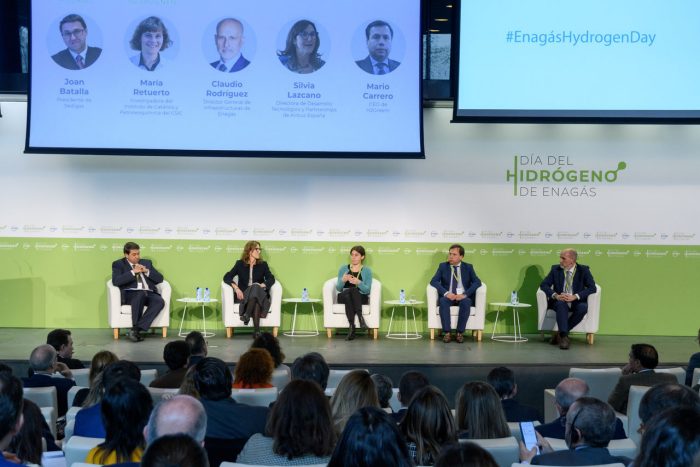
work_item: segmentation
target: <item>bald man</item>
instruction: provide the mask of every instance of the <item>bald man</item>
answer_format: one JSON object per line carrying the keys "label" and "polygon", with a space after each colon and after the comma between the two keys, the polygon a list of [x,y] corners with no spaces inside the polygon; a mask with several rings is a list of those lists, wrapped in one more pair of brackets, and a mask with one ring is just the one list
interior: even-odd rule
{"label": "bald man", "polygon": [[214,68],[222,72],[237,72],[248,66],[250,62],[242,55],[241,50],[244,43],[243,25],[239,20],[232,18],[224,18],[217,24],[216,33],[214,36],[215,42],[220,59],[209,64]]}

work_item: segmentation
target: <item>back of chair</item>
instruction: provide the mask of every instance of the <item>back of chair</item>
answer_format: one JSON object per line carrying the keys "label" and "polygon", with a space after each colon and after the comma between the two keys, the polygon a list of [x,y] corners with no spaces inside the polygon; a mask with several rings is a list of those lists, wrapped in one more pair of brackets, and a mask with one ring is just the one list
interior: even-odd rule
{"label": "back of chair", "polygon": [[486,450],[492,455],[499,466],[508,466],[519,461],[519,446],[517,441],[513,436],[505,438],[487,439],[459,439],[460,443],[473,442]]}
{"label": "back of chair", "polygon": [[40,407],[40,410],[54,438],[56,437],[56,430],[57,414],[53,407]]}
{"label": "back of chair", "polygon": [[[586,467],[625,467],[623,463],[616,463],[612,464],[605,464],[589,465]],[[511,467],[527,467],[531,465],[529,464],[516,462],[516,463],[511,464]],[[550,466],[553,467],[567,467],[565,466]]]}
{"label": "back of chair", "polygon": [[57,396],[57,392],[56,387],[52,386],[47,387],[31,388],[24,388],[24,398],[32,401],[39,407],[52,407],[56,413],[58,413]]}
{"label": "back of chair", "polygon": [[283,368],[278,368],[273,371],[271,384],[275,387],[280,391],[291,381],[291,377],[287,367],[281,367]]}
{"label": "back of chair", "polygon": [[621,375],[621,369],[616,367],[610,368],[572,368],[570,368],[569,377],[574,377],[584,380],[588,385],[590,390],[588,395],[603,401],[607,401],[611,393],[618,381]]}
{"label": "back of chair", "polygon": [[156,369],[147,369],[143,370],[142,368],[141,373],[141,377],[140,381],[145,387],[149,387],[150,383],[156,379],[158,375],[158,373]]}
{"label": "back of chair", "polygon": [[272,388],[246,389],[233,389],[231,397],[237,402],[253,406],[267,407],[278,398],[278,389],[274,387]]}
{"label": "back of chair", "polygon": [[77,385],[69,389],[67,396],[67,405],[69,409],[72,407],[76,396],[78,392],[79,391],[83,389],[90,389],[88,388],[83,386]]}
{"label": "back of chair", "polygon": [[656,368],[654,371],[658,373],[668,373],[673,375],[677,378],[678,384],[685,385],[685,375],[686,377],[685,369],[681,367],[674,367],[670,368]]}
{"label": "back of chair", "polygon": [[637,445],[639,445],[641,440],[641,436],[638,432],[641,422],[639,415],[639,406],[644,395],[651,387],[639,386],[634,385],[630,387],[628,399],[627,414],[627,430],[628,438],[632,440]]}
{"label": "back of chair", "polygon": [[65,454],[66,466],[71,466],[75,463],[80,462],[85,462],[87,455],[91,449],[104,442],[105,440],[101,438],[91,438],[79,436],[72,436],[63,447],[63,450]]}
{"label": "back of chair", "polygon": [[351,372],[357,370],[368,372],[368,369],[356,368],[354,369],[341,370],[339,369],[330,369],[329,374],[327,385],[327,388],[337,388],[337,387],[342,379],[344,377]]}
{"label": "back of chair", "polygon": [[75,382],[77,386],[86,387],[90,387],[89,380],[89,376],[90,368],[84,368],[82,369],[75,369],[71,370],[72,375]]}
{"label": "back of chair", "polygon": [[179,388],[159,388],[147,387],[148,390],[151,396],[152,400],[154,406],[161,402],[165,396],[177,394]]}

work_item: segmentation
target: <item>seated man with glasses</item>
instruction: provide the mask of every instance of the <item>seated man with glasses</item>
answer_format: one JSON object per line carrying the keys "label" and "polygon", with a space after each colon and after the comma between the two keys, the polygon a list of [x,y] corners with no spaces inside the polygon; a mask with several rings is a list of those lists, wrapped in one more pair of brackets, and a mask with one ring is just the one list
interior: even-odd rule
{"label": "seated man with glasses", "polygon": [[79,70],[87,67],[93,64],[100,56],[102,48],[87,46],[87,38],[88,32],[86,24],[83,18],[76,14],[70,14],[63,18],[59,25],[59,29],[67,48],[53,55],[52,58],[57,64],[66,69],[73,70]]}

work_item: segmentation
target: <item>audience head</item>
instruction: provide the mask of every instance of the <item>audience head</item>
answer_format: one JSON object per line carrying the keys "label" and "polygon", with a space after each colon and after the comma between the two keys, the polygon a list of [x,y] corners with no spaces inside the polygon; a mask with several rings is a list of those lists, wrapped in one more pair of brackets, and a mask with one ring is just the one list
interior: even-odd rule
{"label": "audience head", "polygon": [[362,407],[374,407],[379,408],[379,403],[376,388],[368,372],[364,370],[353,370],[345,375],[341,380],[331,400],[331,406],[334,424],[337,432],[342,432],[350,416]]}
{"label": "audience head", "polygon": [[0,372],[0,450],[4,450],[10,442],[13,436],[20,431],[23,421],[22,413],[23,403],[23,389],[21,381],[10,373],[4,372]]}
{"label": "audience head", "polygon": [[381,408],[386,409],[390,407],[390,400],[393,395],[393,382],[388,376],[376,373],[371,375],[373,381],[377,390],[378,399]]}
{"label": "audience head", "polygon": [[213,357],[207,357],[198,362],[194,368],[194,372],[193,376],[195,388],[200,395],[201,398],[215,401],[225,399],[231,397],[233,379],[230,371],[224,362],[220,359]]}
{"label": "audience head", "polygon": [[384,411],[375,407],[365,407],[360,409],[349,418],[346,426],[329,462],[327,467],[343,467],[350,466],[381,467],[387,466],[400,467],[407,467],[413,465],[408,452],[407,446],[392,418]]}
{"label": "audience head", "polygon": [[323,356],[316,352],[310,352],[296,359],[293,364],[291,369],[292,375],[292,380],[301,379],[315,381],[324,391],[327,387],[327,385],[330,369]]}
{"label": "audience head", "polygon": [[147,426],[144,431],[146,441],[150,444],[156,439],[166,435],[181,433],[185,434],[203,445],[206,432],[207,420],[207,416],[203,405],[196,399],[187,395],[177,395],[171,398],[163,400],[155,407],[150,416]]}
{"label": "audience head", "polygon": [[694,465],[693,461],[700,455],[700,410],[694,407],[675,407],[661,412],[650,419],[642,437],[638,455],[634,462],[635,467],[682,467]]}
{"label": "audience head", "polygon": [[129,379],[136,382],[140,382],[141,376],[141,371],[135,363],[127,360],[120,360],[106,366],[102,373],[103,383],[106,390],[110,385],[114,383],[125,379]]}
{"label": "audience head", "polygon": [[259,348],[252,348],[241,355],[235,367],[234,380],[234,384],[240,384],[244,387],[254,387],[257,385],[267,385],[271,383],[272,374],[274,369],[274,363],[270,354],[267,350]]}
{"label": "audience head", "polygon": [[667,409],[682,406],[693,407],[700,410],[700,395],[696,392],[684,385],[671,383],[657,385],[649,389],[644,395],[641,400],[638,413],[641,421],[640,431],[644,431],[646,425],[653,416]]}
{"label": "audience head", "polygon": [[73,341],[71,335],[71,331],[63,329],[55,329],[47,334],[47,344],[52,346],[62,358],[72,358],[74,350],[73,345]]}
{"label": "audience head", "polygon": [[[152,399],[147,389],[140,383],[126,376],[108,385],[101,406],[101,413],[106,435],[105,442],[99,445],[102,449],[102,460],[98,459],[102,464],[111,452],[115,451],[118,462],[128,462],[134,449],[145,446],[144,430],[152,409]],[[112,364],[117,365],[123,361]],[[104,371],[106,373],[110,367]]]}
{"label": "audience head", "polygon": [[191,366],[186,373],[184,378],[179,389],[178,390],[178,394],[191,396],[199,400],[200,396],[198,391],[194,380],[194,376],[196,372],[195,367]]}
{"label": "audience head", "polygon": [[408,371],[403,374],[399,382],[399,386],[398,399],[403,407],[407,407],[415,393],[422,388],[426,387],[430,384],[428,378],[423,373],[416,371]]}
{"label": "audience head", "polygon": [[588,395],[589,389],[588,385],[584,380],[577,378],[566,378],[559,383],[555,389],[555,402],[560,416],[565,416],[573,403],[580,398]]}
{"label": "audience head", "polygon": [[42,413],[38,406],[32,401],[25,399],[23,402],[23,407],[22,411],[23,423],[19,432],[15,434],[7,450],[8,451],[15,454],[23,463],[28,463],[41,465],[43,448],[42,443],[42,431],[44,420]]}
{"label": "audience head", "polygon": [[647,344],[632,344],[629,356],[629,365],[633,371],[639,371],[645,369],[654,369],[658,364],[658,353],[654,346]]}
{"label": "audience head", "polygon": [[500,400],[496,392],[489,384],[479,381],[465,383],[458,391],[455,416],[457,423],[457,428],[464,431],[467,437],[473,439],[488,439],[508,437],[510,433]]}
{"label": "audience head", "polygon": [[198,331],[192,331],[186,336],[185,341],[190,347],[190,352],[191,356],[199,356],[206,357],[208,352],[208,347],[205,339],[202,333]]}
{"label": "audience head", "polygon": [[275,368],[279,367],[284,362],[285,356],[281,349],[280,344],[278,339],[268,332],[264,332],[256,338],[250,348],[266,349],[273,358]]}
{"label": "audience head", "polygon": [[202,445],[186,434],[172,434],[163,436],[159,438],[149,445],[142,458],[140,466],[149,467],[174,467],[178,466],[197,467],[209,467],[207,454]]}
{"label": "audience head", "polygon": [[273,449],[275,453],[291,459],[309,454],[319,457],[331,456],[336,440],[336,435],[332,424],[330,407],[328,400],[316,382],[305,380],[295,380],[287,384],[272,408],[267,421],[266,433],[274,439]]}
{"label": "audience head", "polygon": [[57,352],[51,345],[46,344],[40,345],[33,349],[31,353],[29,362],[30,364],[30,368],[35,371],[45,371],[43,372],[53,371],[57,360]]}
{"label": "audience head", "polygon": [[580,398],[572,404],[566,416],[566,426],[565,437],[567,445],[570,449],[583,444],[592,447],[607,447],[609,441],[613,438],[615,431],[616,418],[615,413],[610,405],[595,398],[586,396]]}
{"label": "audience head", "polygon": [[487,381],[495,390],[498,395],[501,399],[506,399],[514,397],[517,393],[517,386],[515,382],[515,375],[513,371],[507,367],[501,366],[490,371],[487,377]]}
{"label": "audience head", "polygon": [[186,367],[188,363],[190,355],[190,347],[184,340],[177,340],[169,342],[165,345],[163,353],[163,358],[166,364],[171,371]]}
{"label": "audience head", "polygon": [[471,442],[452,444],[443,450],[440,456],[435,463],[435,467],[498,467],[498,464],[490,453],[480,446]]}
{"label": "audience head", "polygon": [[400,429],[406,440],[416,444],[416,464],[423,465],[432,464],[439,454],[443,446],[457,441],[457,435],[455,423],[447,400],[442,392],[434,386],[427,386],[415,394],[409,405],[405,416],[400,425]]}
{"label": "audience head", "polygon": [[95,354],[92,359],[89,374],[89,380],[90,386],[93,386],[94,381],[98,374],[102,373],[107,366],[120,360],[115,354],[107,350],[103,350]]}
{"label": "audience head", "polygon": [[12,368],[8,365],[4,363],[0,363],[0,372],[5,372],[11,375],[13,374],[13,372]]}

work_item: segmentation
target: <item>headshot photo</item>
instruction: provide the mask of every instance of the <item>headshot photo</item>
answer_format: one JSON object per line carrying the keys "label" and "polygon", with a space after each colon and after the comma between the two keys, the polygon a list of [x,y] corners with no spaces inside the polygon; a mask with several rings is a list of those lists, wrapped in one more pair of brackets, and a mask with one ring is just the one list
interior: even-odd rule
{"label": "headshot photo", "polygon": [[245,42],[244,27],[240,20],[233,18],[224,18],[217,24],[214,39],[215,44],[219,57],[219,59],[209,64],[214,68],[222,72],[237,72],[243,69],[249,65],[250,61],[243,56],[242,51]]}
{"label": "headshot photo", "polygon": [[380,20],[375,20],[366,26],[365,33],[368,55],[363,59],[355,62],[361,69],[367,73],[375,75],[382,75],[390,73],[396,69],[401,63],[390,58],[394,36],[394,30],[388,22]]}
{"label": "headshot photo", "polygon": [[136,28],[129,42],[130,48],[141,53],[130,57],[130,61],[139,68],[148,71],[160,70],[164,67],[167,67],[166,60],[162,57],[160,52],[165,50],[173,44],[167,29],[161,18],[151,16],[141,21]]}
{"label": "headshot photo", "polygon": [[314,23],[306,19],[298,21],[292,26],[287,35],[284,49],[277,52],[280,62],[289,70],[296,73],[305,74],[313,73],[321,68],[325,63],[320,54],[319,49],[321,45],[321,37]]}
{"label": "headshot photo", "polygon": [[88,46],[88,29],[85,21],[80,15],[74,14],[69,14],[60,21],[59,28],[60,33],[66,48],[52,56],[52,59],[60,66],[66,69],[73,70],[81,70],[93,64],[100,56],[102,49],[98,47]]}

